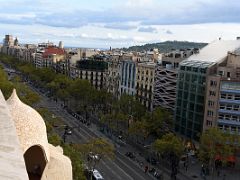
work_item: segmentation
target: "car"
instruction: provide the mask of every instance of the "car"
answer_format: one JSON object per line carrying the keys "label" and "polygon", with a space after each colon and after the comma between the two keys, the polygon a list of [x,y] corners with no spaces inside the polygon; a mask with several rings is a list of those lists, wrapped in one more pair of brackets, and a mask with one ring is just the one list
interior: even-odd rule
{"label": "car", "polygon": [[135,155],[131,152],[126,152],[125,155],[130,158],[133,159],[135,158]]}
{"label": "car", "polygon": [[156,165],[157,164],[157,160],[155,158],[151,157],[148,157],[146,158],[147,162],[151,163],[152,165]]}
{"label": "car", "polygon": [[89,152],[88,157],[88,161],[92,160],[96,161],[100,160],[100,156],[97,154],[92,153],[94,152]]}
{"label": "car", "polygon": [[95,169],[91,171],[92,173],[92,179],[95,180],[104,180],[103,176],[101,175],[97,169]]}

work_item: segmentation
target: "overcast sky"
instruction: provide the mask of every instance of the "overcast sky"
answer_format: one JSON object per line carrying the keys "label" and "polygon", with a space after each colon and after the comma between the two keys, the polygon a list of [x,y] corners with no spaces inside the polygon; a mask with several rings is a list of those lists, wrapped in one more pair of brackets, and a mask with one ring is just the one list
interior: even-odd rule
{"label": "overcast sky", "polygon": [[11,34],[18,37],[20,43],[34,43],[50,41],[57,43],[62,40],[66,46],[91,47],[96,48],[121,47],[125,47],[133,45],[170,40],[183,40],[201,42],[210,42],[221,37],[224,39],[234,39],[240,35],[240,0],[56,0],[0,0],[0,34],[3,39],[5,34]]}

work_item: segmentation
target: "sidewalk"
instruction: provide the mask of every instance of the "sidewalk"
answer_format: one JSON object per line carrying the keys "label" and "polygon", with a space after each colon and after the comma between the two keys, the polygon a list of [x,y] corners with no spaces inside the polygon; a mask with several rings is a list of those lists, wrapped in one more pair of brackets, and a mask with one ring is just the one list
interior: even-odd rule
{"label": "sidewalk", "polygon": [[[180,173],[192,178],[192,179],[199,180],[203,180],[204,178],[200,176],[201,168],[201,163],[199,162],[190,162],[190,164],[188,169],[187,172],[183,166],[184,165],[180,165]],[[237,169],[225,168],[224,169],[220,171],[220,175],[218,178],[217,176],[214,178],[213,179],[214,180],[240,180],[240,173],[239,166]],[[205,180],[212,180],[211,176],[206,176]],[[224,179],[224,174],[226,175]]]}

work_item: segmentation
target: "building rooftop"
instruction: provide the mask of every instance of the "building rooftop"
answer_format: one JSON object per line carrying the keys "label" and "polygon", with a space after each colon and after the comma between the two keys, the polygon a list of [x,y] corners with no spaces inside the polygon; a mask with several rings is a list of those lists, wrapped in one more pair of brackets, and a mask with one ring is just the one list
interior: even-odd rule
{"label": "building rooftop", "polygon": [[198,54],[195,54],[189,57],[187,60],[192,60],[208,62],[218,62],[227,57],[227,55],[229,51],[231,52],[236,50],[240,48],[240,40],[217,40],[202,48]]}
{"label": "building rooftop", "polygon": [[44,59],[45,58],[49,56],[50,55],[56,54],[59,55],[64,55],[65,52],[64,49],[63,49],[56,47],[47,47],[49,48],[45,48],[45,50],[43,54]]}

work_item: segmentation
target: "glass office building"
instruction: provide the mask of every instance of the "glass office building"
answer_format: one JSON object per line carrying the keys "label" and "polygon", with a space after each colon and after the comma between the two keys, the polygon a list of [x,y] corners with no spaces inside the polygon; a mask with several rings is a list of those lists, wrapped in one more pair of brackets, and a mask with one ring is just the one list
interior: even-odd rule
{"label": "glass office building", "polygon": [[175,131],[191,139],[198,140],[202,131],[204,116],[205,97],[206,85],[206,79],[209,66],[210,67],[215,63],[211,62],[208,62],[192,60],[186,60],[180,63],[180,67],[178,75],[177,88],[177,92],[175,112],[175,117],[174,121],[175,127]]}

